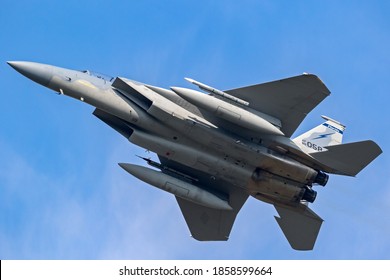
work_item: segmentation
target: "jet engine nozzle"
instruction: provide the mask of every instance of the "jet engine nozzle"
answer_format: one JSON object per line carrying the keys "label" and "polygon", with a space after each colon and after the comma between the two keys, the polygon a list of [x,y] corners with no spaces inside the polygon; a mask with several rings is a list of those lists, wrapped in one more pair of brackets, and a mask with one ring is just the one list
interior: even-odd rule
{"label": "jet engine nozzle", "polygon": [[303,195],[302,199],[307,201],[308,202],[313,203],[315,201],[317,194],[317,192],[308,187],[307,186]]}
{"label": "jet engine nozzle", "polygon": [[329,177],[329,175],[321,171],[318,171],[318,173],[313,183],[320,184],[318,185],[325,186],[327,184]]}

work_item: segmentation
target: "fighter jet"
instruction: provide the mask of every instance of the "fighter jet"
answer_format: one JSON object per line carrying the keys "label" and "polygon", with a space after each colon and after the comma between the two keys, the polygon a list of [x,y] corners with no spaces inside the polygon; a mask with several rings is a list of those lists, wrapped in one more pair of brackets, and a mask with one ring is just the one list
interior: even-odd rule
{"label": "fighter jet", "polygon": [[24,76],[60,94],[72,97],[95,107],[94,115],[134,144],[157,154],[159,162],[143,158],[151,168],[129,163],[118,163],[124,170],[142,181],[174,195],[183,214],[193,238],[202,241],[227,240],[237,215],[249,196],[274,206],[278,214],[275,218],[292,248],[299,250],[313,250],[323,220],[309,208],[309,203],[314,203],[317,193],[314,188],[327,185],[329,174],[355,176],[382,152],[378,145],[371,140],[342,144],[345,125],[324,115],[324,123],[293,139],[289,139],[309,112],[331,93],[316,75],[306,74],[260,84],[222,91],[189,78],[185,79],[204,92],[178,86],[166,89],[119,77],[110,77],[90,71],[77,71],[39,63],[11,61],[7,63]]}

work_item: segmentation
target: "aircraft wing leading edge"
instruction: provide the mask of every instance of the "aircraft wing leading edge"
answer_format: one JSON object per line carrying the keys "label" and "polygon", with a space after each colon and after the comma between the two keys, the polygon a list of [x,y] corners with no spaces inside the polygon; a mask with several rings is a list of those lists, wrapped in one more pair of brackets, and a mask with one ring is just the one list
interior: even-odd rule
{"label": "aircraft wing leading edge", "polygon": [[282,125],[281,129],[286,136],[290,137],[310,111],[313,109],[330,94],[329,90],[316,75],[309,74],[306,74],[280,80],[224,91],[227,93],[249,102],[251,108],[277,118],[281,121]]}

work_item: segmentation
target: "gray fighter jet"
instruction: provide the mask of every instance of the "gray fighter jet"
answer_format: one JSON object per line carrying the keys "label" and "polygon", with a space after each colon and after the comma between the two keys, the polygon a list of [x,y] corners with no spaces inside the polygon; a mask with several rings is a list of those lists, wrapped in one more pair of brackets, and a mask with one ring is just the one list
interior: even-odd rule
{"label": "gray fighter jet", "polygon": [[142,181],[175,195],[193,238],[203,241],[227,240],[238,212],[249,196],[273,205],[280,216],[276,219],[292,248],[299,250],[309,250],[313,248],[323,220],[307,206],[316,199],[315,186],[326,186],[330,174],[355,176],[382,152],[379,146],[371,140],[342,144],[342,137],[346,126],[324,115],[325,122],[297,138],[289,139],[309,112],[331,93],[316,75],[307,74],[251,86],[222,91],[188,78],[185,79],[202,90],[207,94],[192,89],[173,87],[169,90],[119,77],[114,78],[88,71],[76,71],[38,63],[13,61],[7,63],[28,78],[63,95],[69,96],[89,104],[96,108],[93,114],[133,143],[157,154],[160,162],[156,162],[148,158],[143,158],[152,168],[126,163],[118,163],[122,168]]}

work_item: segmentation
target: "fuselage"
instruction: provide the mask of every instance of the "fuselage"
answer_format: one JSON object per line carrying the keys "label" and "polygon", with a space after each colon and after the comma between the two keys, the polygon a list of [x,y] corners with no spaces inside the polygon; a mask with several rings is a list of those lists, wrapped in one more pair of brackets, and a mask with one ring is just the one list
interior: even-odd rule
{"label": "fuselage", "polygon": [[[12,67],[29,78],[61,94],[69,96],[93,106],[126,122],[129,126],[128,140],[137,145],[154,152],[158,155],[227,182],[246,191],[250,195],[267,202],[299,203],[302,199],[313,203],[316,194],[312,189],[313,184],[325,184],[322,172],[306,165],[298,160],[291,158],[279,151],[266,146],[259,141],[255,142],[241,137],[231,131],[216,126],[201,114],[197,114],[181,106],[182,100],[175,92],[158,88],[153,88],[144,84],[121,78],[111,78],[100,75],[94,75],[88,71],[77,71],[48,65],[29,62],[8,62]],[[282,133],[277,133],[278,128],[262,119],[270,133],[278,134],[279,139],[284,137]],[[256,123],[256,128],[267,136],[267,130],[261,130],[263,126]],[[229,104],[230,108],[234,108],[235,104]],[[246,108],[236,108],[242,111]]]}

